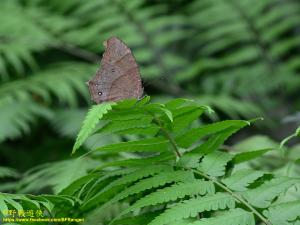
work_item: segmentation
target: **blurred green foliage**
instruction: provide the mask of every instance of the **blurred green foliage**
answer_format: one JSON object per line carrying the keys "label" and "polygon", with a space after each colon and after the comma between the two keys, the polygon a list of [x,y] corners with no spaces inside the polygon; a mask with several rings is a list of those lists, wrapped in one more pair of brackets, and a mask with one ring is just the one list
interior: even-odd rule
{"label": "blurred green foliage", "polygon": [[[146,93],[152,95],[154,99],[163,100],[175,97],[189,97],[202,104],[209,105],[218,112],[213,117],[208,115],[204,120],[212,120],[228,118],[251,118],[259,116],[266,116],[265,125],[260,131],[280,140],[291,134],[300,120],[300,116],[296,113],[300,105],[299,97],[300,79],[300,2],[296,0],[281,1],[277,0],[186,0],[166,1],[144,0],[50,0],[0,0],[0,163],[23,170],[27,169],[37,164],[67,158],[84,117],[91,102],[85,82],[94,74],[100,61],[103,49],[102,42],[112,36],[117,36],[130,46],[138,62],[145,87]],[[102,140],[96,136],[89,138],[85,144],[87,148],[132,138],[132,136],[113,135]],[[279,123],[282,120],[287,121],[287,125]],[[269,124],[277,125],[270,130]],[[246,132],[246,136],[252,135]]]}

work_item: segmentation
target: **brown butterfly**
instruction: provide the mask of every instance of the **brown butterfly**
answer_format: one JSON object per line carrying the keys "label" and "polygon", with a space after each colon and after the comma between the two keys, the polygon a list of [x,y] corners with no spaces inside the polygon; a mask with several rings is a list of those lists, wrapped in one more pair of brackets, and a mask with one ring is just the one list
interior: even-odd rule
{"label": "brown butterfly", "polygon": [[134,98],[140,99],[143,93],[143,89],[140,75],[137,63],[129,47],[119,39],[115,37],[112,37],[104,42],[105,50],[103,57],[101,61],[101,66],[98,70],[93,78],[87,82],[92,100],[99,104],[100,103],[110,101],[118,101],[123,99]]}

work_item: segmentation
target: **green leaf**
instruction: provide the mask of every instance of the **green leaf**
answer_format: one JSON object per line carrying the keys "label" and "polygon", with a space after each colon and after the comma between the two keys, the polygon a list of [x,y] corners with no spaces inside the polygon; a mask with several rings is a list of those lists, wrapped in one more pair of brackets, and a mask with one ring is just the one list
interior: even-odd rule
{"label": "green leaf", "polygon": [[277,204],[264,211],[263,214],[270,220],[273,225],[293,225],[298,216],[299,218],[300,216],[300,200],[296,201],[288,202],[285,203]]}
{"label": "green leaf", "polygon": [[174,201],[178,199],[179,198],[183,198],[187,196],[202,195],[209,194],[213,194],[215,191],[214,185],[213,183],[209,181],[196,180],[188,183],[180,183],[172,185],[172,186],[157,190],[157,191],[150,194],[139,200],[134,204],[130,207],[122,212],[119,216],[125,215],[131,211],[134,211],[143,207],[160,204],[165,202]]}
{"label": "green leaf", "polygon": [[190,225],[221,225],[219,224],[226,225],[256,225],[255,220],[253,214],[244,210],[240,209],[232,209],[228,211],[227,211],[215,217],[209,218],[204,218],[199,221],[193,223],[187,224]]}
{"label": "green leaf", "polygon": [[168,183],[179,182],[185,182],[183,181],[189,182],[193,181],[193,174],[189,171],[174,171],[170,172],[162,172],[152,177],[144,179],[139,182],[128,188],[123,192],[116,196],[112,201],[118,201],[125,198],[130,195],[138,193],[145,190],[150,189],[154,187],[158,187],[164,185]]}
{"label": "green leaf", "polygon": [[174,121],[171,125],[173,131],[176,132],[180,131],[185,128],[202,115],[206,108],[205,107],[197,106],[183,106],[185,107],[180,107],[175,110],[174,111]]}
{"label": "green leaf", "polygon": [[[169,174],[170,167],[166,166],[149,166],[147,167],[146,167],[142,170],[139,169],[132,172],[112,182],[85,202],[82,206],[83,209],[87,209],[92,207],[98,204],[102,199],[106,191],[108,191],[116,187],[120,187],[122,188],[123,186],[139,180],[148,176],[149,178],[140,181],[143,182],[147,180],[157,180],[153,177],[149,177],[156,174],[160,174],[158,173],[161,172],[165,171],[165,173]],[[120,196],[121,193],[115,197],[114,201],[118,201],[117,196]],[[128,191],[128,189],[127,188],[124,192]],[[91,190],[90,193],[92,193]]]}
{"label": "green leaf", "polygon": [[129,99],[125,99],[121,101],[117,102],[117,104],[114,104],[113,107],[114,110],[120,110],[129,109],[133,109],[136,105],[138,101],[137,99],[133,98]]}
{"label": "green leaf", "polygon": [[64,195],[74,195],[80,188],[82,186],[88,182],[92,180],[98,176],[98,174],[88,174],[88,175],[81,177],[78,179],[74,181],[68,186],[59,192],[59,194]]}
{"label": "green leaf", "polygon": [[19,199],[18,196],[18,195],[7,194],[5,193],[0,193],[0,198],[2,202],[1,205],[3,206],[1,206],[2,208],[1,209],[2,211],[8,209],[6,208],[10,208],[10,206],[14,208],[14,209],[21,210],[23,209],[22,205],[18,202],[15,200]]}
{"label": "green leaf", "polygon": [[218,151],[209,154],[205,156],[204,157],[202,160],[198,169],[207,174],[214,177],[221,176],[223,176],[225,173],[225,168],[228,162],[232,159],[233,155],[232,155],[228,153]]}
{"label": "green leaf", "polygon": [[45,188],[51,187],[54,193],[58,193],[69,185],[78,178],[86,175],[88,170],[92,169],[98,163],[88,158],[78,158],[74,159],[61,161],[45,164],[43,164],[33,168],[23,175],[23,179],[19,183],[19,190],[26,193],[31,192],[35,192],[43,190]]}
{"label": "green leaf", "polygon": [[183,105],[187,103],[194,103],[194,101],[192,100],[180,98],[175,98],[177,99],[170,100],[169,102],[165,103],[166,108],[167,108],[172,111]]}
{"label": "green leaf", "polygon": [[[30,125],[36,122],[38,118],[50,119],[53,115],[51,111],[44,106],[41,105],[26,99],[20,100],[13,99],[2,97],[6,94],[0,94],[1,98],[0,99],[0,109],[1,107],[0,116],[0,142],[1,142],[7,139],[14,139],[19,137],[27,133],[29,133],[30,129]],[[22,97],[27,98],[28,96],[24,96]]]}
{"label": "green leaf", "polygon": [[218,193],[213,195],[207,195],[203,197],[199,197],[178,203],[158,216],[147,225],[160,225],[171,224],[174,222],[183,218],[196,217],[200,212],[215,210],[219,209],[234,208],[235,204],[235,200],[229,195],[222,193]]}
{"label": "green leaf", "polygon": [[158,114],[160,116],[166,116],[170,122],[173,122],[173,115],[171,111],[166,108],[163,104],[153,103],[152,104],[148,104],[143,106],[142,109],[149,113],[150,115],[154,116]]}
{"label": "green leaf", "polygon": [[[116,190],[122,189],[123,186],[113,185],[110,186],[110,190],[107,190],[107,184],[112,182],[115,180],[119,180],[117,179],[121,176],[125,176],[137,170],[134,168],[124,168],[126,169],[122,169],[110,171],[99,175],[97,176],[99,177],[94,180],[95,182],[90,186],[83,186],[83,190],[82,188],[81,191],[85,192],[85,202],[92,201],[91,199],[95,199],[94,200],[93,204],[98,204],[98,202],[100,202],[108,196]],[[156,173],[156,168],[154,168],[154,173]],[[99,186],[100,188],[101,191],[99,191]]]}
{"label": "green leaf", "polygon": [[243,191],[247,190],[247,186],[253,182],[260,177],[264,175],[264,172],[251,170],[252,169],[242,169],[240,170],[239,170],[227,178],[223,179],[222,182],[228,187],[232,190],[239,191]]}
{"label": "green leaf", "polygon": [[41,197],[36,197],[31,195],[15,194],[0,193],[0,213],[4,214],[5,210],[11,209],[20,210],[24,210],[28,207],[32,209],[41,209],[41,205],[45,206],[47,209],[51,211],[51,207],[47,207],[52,203],[47,203],[47,200],[46,200]]}
{"label": "green leaf", "polygon": [[236,153],[246,152],[250,150],[272,149],[278,149],[279,146],[278,143],[271,139],[270,137],[262,135],[253,135],[249,137],[242,140],[233,146],[238,152]]}
{"label": "green leaf", "polygon": [[112,182],[107,186],[100,191],[97,195],[102,193],[111,188],[115,186],[119,186],[137,181],[143,178],[149,177],[159,173],[162,172],[171,172],[172,170],[172,168],[168,166],[163,165],[151,166],[145,166],[143,169],[143,170],[138,169]]}
{"label": "green leaf", "polygon": [[[150,116],[144,116],[143,118],[139,118],[127,120],[122,121],[120,120],[111,121],[98,130],[97,133],[110,134],[112,133],[117,134],[138,134],[145,135],[150,134],[154,135],[159,130],[158,126],[152,123],[153,118]],[[132,112],[131,115],[135,116],[134,112]]]}
{"label": "green leaf", "polygon": [[253,206],[260,208],[265,208],[267,207],[271,204],[273,199],[285,191],[292,186],[298,182],[300,182],[295,179],[287,177],[279,177],[266,182],[260,186],[254,189],[244,192],[243,195]]}
{"label": "green leaf", "polygon": [[136,104],[136,106],[140,106],[144,105],[150,101],[151,99],[151,97],[147,95],[145,96],[143,96],[142,99],[139,100]]}
{"label": "green leaf", "polygon": [[178,165],[184,167],[191,168],[195,168],[199,167],[199,160],[205,155],[201,153],[186,152],[188,153],[186,153],[180,157],[179,162],[178,160]]}
{"label": "green leaf", "polygon": [[103,116],[105,114],[110,110],[112,109],[112,105],[116,104],[114,103],[101,103],[103,104],[96,105],[91,108],[86,117],[84,121],[81,129],[78,135],[75,143],[73,147],[72,153],[73,155],[76,151],[83,143],[93,131],[95,127],[98,122]]}
{"label": "green leaf", "polygon": [[104,163],[100,166],[95,169],[95,170],[99,170],[104,168],[118,166],[132,167],[137,166],[152,165],[156,165],[161,163],[165,161],[171,161],[175,159],[174,154],[173,154],[170,152],[165,152],[156,156],[150,157],[137,158],[121,160],[119,161],[115,161]]}
{"label": "green leaf", "polygon": [[43,198],[48,200],[54,204],[56,206],[62,205],[63,204],[68,205],[72,207],[75,207],[79,202],[80,201],[76,198],[72,196],[62,195],[41,195]]}
{"label": "green leaf", "polygon": [[169,141],[163,138],[152,138],[148,139],[144,139],[136,141],[132,141],[124,142],[108,145],[101,147],[98,148],[92,151],[98,151],[108,153],[130,152],[161,152],[168,151],[168,145]]}
{"label": "green leaf", "polygon": [[21,175],[14,169],[6,167],[1,167],[0,165],[0,178],[10,177],[15,178],[17,178]]}
{"label": "green leaf", "polygon": [[237,132],[240,128],[241,127],[230,127],[213,135],[206,141],[202,144],[192,150],[192,152],[197,153],[209,153],[213,152],[219,148],[230,136]]}
{"label": "green leaf", "polygon": [[158,215],[158,212],[149,212],[136,216],[132,216],[116,220],[112,221],[111,224],[114,225],[135,225],[148,224],[154,217]]}
{"label": "green leaf", "polygon": [[247,125],[249,125],[249,122],[240,120],[226,120],[228,121],[224,121],[215,123],[192,129],[184,134],[176,138],[177,143],[180,147],[184,147],[185,148],[189,147],[194,143],[203,137],[223,131],[227,130],[226,129],[234,127],[235,129],[233,130],[237,130]]}
{"label": "green leaf", "polygon": [[0,198],[0,212],[3,216],[4,215],[6,214],[4,213],[8,211],[8,207],[3,198]]}
{"label": "green leaf", "polygon": [[236,164],[241,163],[252,160],[253,159],[257,158],[274,149],[270,148],[267,148],[269,149],[264,149],[249,151],[238,153],[234,156],[234,161]]}
{"label": "green leaf", "polygon": [[146,118],[146,119],[153,118],[149,115],[145,114],[145,113],[142,109],[137,107],[125,108],[118,108],[116,109],[114,105],[113,108],[115,110],[110,111],[110,113],[104,115],[103,118],[104,120],[108,120],[112,122],[125,121],[137,119],[141,119]]}
{"label": "green leaf", "polygon": [[189,171],[174,171],[172,172],[162,172],[152,177],[144,179],[127,188],[123,191],[107,202],[103,205],[103,209],[108,206],[132,195],[137,194],[143,191],[151,189],[157,187],[176,182],[189,182],[194,180],[193,178],[193,174]]}

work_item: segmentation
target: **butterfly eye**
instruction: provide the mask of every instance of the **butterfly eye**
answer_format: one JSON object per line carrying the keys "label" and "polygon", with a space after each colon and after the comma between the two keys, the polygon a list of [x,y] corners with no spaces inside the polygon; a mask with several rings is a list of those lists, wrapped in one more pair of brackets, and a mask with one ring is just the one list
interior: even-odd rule
{"label": "butterfly eye", "polygon": [[102,92],[98,92],[98,95],[101,96],[102,94]]}

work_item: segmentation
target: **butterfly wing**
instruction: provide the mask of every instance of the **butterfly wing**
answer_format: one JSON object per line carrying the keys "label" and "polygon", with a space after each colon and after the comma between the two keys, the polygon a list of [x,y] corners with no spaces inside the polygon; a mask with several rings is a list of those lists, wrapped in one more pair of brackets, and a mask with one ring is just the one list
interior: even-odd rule
{"label": "butterfly wing", "polygon": [[112,37],[106,41],[105,46],[106,47],[101,63],[101,68],[97,72],[94,78],[91,79],[88,83],[92,99],[97,103],[109,101],[118,101],[123,99],[132,98],[139,98],[142,96],[143,90],[139,71],[138,66],[134,57],[131,51],[122,41],[115,37]]}

